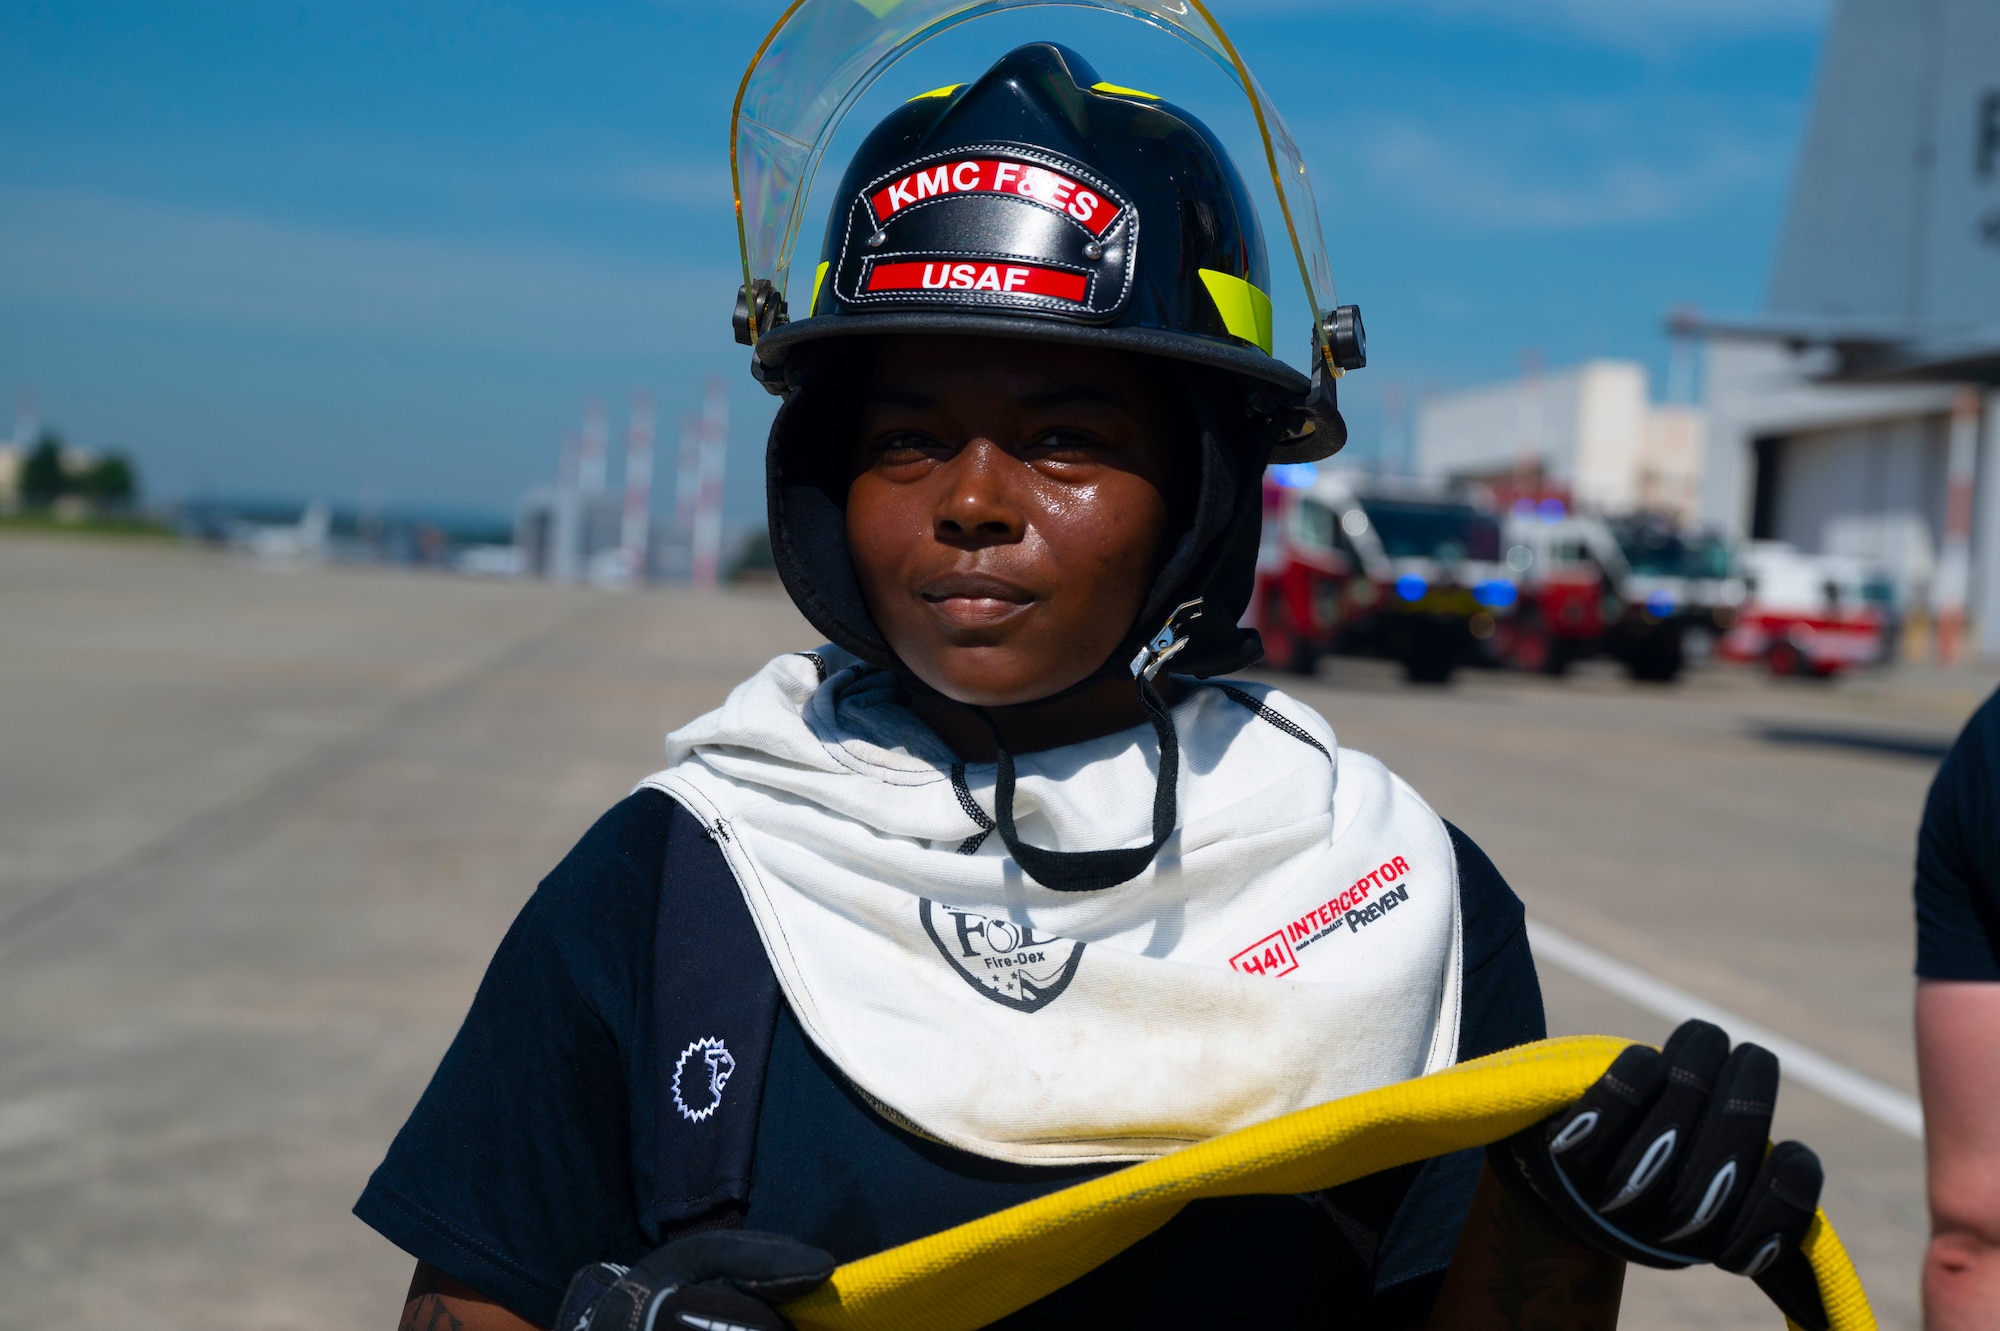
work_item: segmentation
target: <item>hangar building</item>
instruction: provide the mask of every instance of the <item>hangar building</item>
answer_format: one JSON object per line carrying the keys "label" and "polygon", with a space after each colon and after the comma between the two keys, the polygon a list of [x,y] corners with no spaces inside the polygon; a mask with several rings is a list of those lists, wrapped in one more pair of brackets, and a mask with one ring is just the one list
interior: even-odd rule
{"label": "hangar building", "polygon": [[1990,0],[1840,0],[1832,18],[1763,315],[1684,321],[1679,330],[1705,339],[1703,402],[1708,417],[1701,508],[1705,520],[1743,537],[1787,540],[1807,551],[1861,555],[1880,563],[1902,588],[1908,607],[1946,619],[1969,612],[1984,655],[2000,655],[2000,5]]}

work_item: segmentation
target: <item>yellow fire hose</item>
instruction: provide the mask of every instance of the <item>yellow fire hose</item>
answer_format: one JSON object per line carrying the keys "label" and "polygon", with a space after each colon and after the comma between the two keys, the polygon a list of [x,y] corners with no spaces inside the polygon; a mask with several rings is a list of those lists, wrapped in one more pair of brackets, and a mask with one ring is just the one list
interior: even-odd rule
{"label": "yellow fire hose", "polygon": [[[1494,1142],[1546,1117],[1578,1098],[1630,1042],[1597,1035],[1546,1040],[1497,1053],[1438,1073],[1297,1112],[1141,1163],[839,1267],[826,1284],[782,1310],[804,1331],[972,1331],[1033,1302],[1081,1276],[1165,1224],[1188,1202],[1202,1197],[1313,1192],[1411,1162]],[[1847,1253],[1822,1210],[1804,1242],[1833,1331],[1874,1331],[1876,1323]]]}

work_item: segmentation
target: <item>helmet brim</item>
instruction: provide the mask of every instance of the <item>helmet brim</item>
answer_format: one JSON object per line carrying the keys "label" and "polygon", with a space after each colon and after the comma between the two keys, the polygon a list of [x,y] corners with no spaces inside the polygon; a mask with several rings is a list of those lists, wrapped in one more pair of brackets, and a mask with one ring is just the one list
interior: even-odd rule
{"label": "helmet brim", "polygon": [[768,381],[775,380],[795,347],[836,337],[930,334],[997,337],[1109,348],[1177,360],[1231,373],[1273,391],[1286,406],[1301,403],[1311,388],[1307,377],[1287,363],[1258,351],[1185,333],[1145,328],[1105,328],[1052,319],[1041,320],[1012,311],[1004,315],[935,310],[914,310],[850,315],[828,315],[782,324],[759,338],[754,351]]}
{"label": "helmet brim", "polygon": [[1014,311],[1004,315],[935,310],[914,310],[851,315],[825,315],[782,324],[759,337],[754,350],[759,379],[782,393],[787,361],[798,348],[841,338],[918,334],[995,337],[1116,349],[1220,370],[1269,393],[1278,405],[1298,413],[1299,430],[1277,448],[1274,462],[1318,461],[1337,452],[1346,441],[1346,423],[1330,404],[1331,394],[1315,392],[1313,382],[1295,367],[1260,351],[1191,334],[1159,329],[1095,327],[1068,321],[1035,319]]}

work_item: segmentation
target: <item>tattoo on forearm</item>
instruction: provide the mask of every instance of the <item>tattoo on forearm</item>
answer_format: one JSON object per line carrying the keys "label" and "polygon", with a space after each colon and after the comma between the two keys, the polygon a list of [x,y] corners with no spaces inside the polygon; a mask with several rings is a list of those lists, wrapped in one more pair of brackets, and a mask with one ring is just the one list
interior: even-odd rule
{"label": "tattoo on forearm", "polygon": [[428,1264],[419,1263],[408,1291],[403,1316],[397,1331],[463,1331],[464,1323],[446,1303],[433,1270]]}
{"label": "tattoo on forearm", "polygon": [[443,1296],[433,1293],[424,1293],[410,1300],[406,1304],[399,1331],[463,1331],[464,1324],[445,1303]]}

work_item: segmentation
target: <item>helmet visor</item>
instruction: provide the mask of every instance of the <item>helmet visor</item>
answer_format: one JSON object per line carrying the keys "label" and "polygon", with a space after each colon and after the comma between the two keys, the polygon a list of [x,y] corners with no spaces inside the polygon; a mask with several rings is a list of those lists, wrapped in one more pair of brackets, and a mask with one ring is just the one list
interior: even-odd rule
{"label": "helmet visor", "polygon": [[831,0],[794,0],[761,44],[742,77],[732,114],[731,157],[744,285],[767,279],[784,296],[815,170],[848,112],[881,75],[914,47],[969,20],[1008,11],[1051,6],[1088,9],[1136,19],[1182,39],[1212,59],[1248,100],[1312,320],[1315,366],[1336,377],[1324,325],[1334,303],[1334,289],[1306,167],[1281,116],[1202,0]]}

